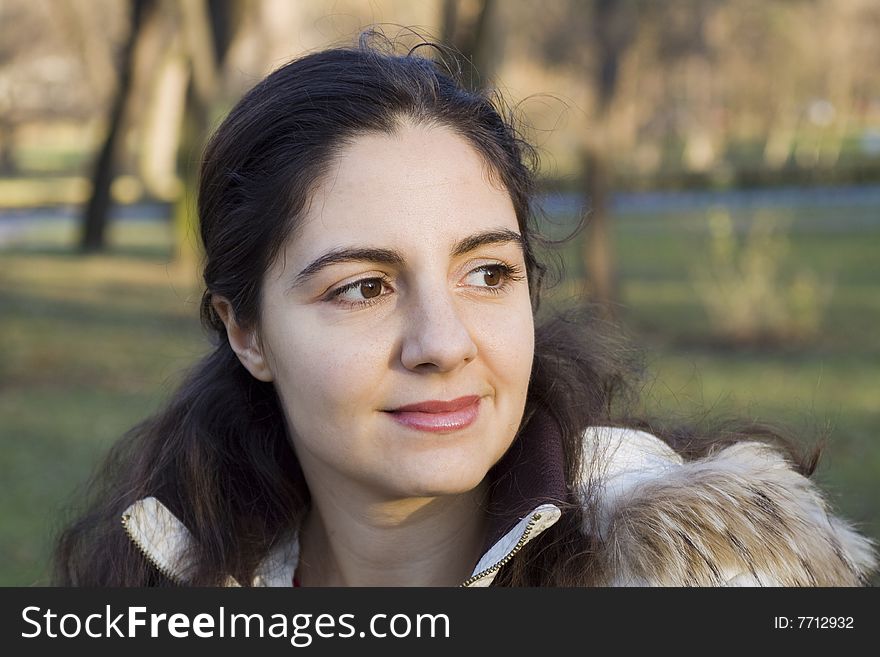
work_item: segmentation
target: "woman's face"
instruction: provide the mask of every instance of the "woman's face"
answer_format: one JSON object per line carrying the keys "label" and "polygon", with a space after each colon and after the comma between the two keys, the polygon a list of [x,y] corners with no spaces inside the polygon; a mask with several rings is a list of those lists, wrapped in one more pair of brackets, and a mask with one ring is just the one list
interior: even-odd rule
{"label": "woman's face", "polygon": [[[510,446],[523,414],[534,349],[534,328],[518,222],[508,193],[490,182],[480,156],[466,141],[447,128],[405,125],[392,135],[370,134],[358,137],[346,147],[315,194],[294,239],[290,240],[264,280],[260,333],[263,354],[283,404],[294,445],[309,483],[337,491],[354,489],[382,500],[452,494],[472,490]],[[437,408],[405,413],[394,409],[423,402],[456,400],[472,396],[478,401],[459,411],[436,414]]]}

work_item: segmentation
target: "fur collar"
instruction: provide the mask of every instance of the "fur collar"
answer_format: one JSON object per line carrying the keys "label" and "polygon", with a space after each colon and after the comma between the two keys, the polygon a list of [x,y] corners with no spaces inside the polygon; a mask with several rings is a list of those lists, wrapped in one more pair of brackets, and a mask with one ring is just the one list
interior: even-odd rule
{"label": "fur collar", "polygon": [[795,472],[779,452],[760,442],[741,442],[699,460],[686,463],[663,442],[647,433],[617,429],[590,429],[586,436],[590,457],[582,482],[582,500],[594,513],[586,513],[585,532],[595,534],[599,540],[600,585],[701,586],[854,586],[867,584],[870,573],[878,566],[873,543],[831,512],[824,496],[812,481]]}

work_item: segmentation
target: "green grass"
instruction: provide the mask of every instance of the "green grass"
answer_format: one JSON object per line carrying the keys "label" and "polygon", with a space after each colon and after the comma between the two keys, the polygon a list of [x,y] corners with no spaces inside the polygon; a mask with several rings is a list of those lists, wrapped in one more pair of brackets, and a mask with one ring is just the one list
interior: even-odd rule
{"label": "green grass", "polygon": [[[113,232],[111,250],[107,255],[82,257],[71,251],[75,233],[68,224],[55,224],[29,234],[0,251],[0,473],[5,491],[0,501],[0,585],[46,584],[50,536],[59,526],[62,510],[79,501],[78,491],[107,447],[128,428],[161,405],[186,367],[208,348],[197,321],[199,291],[187,276],[167,264],[170,235],[165,224],[123,223]],[[817,476],[838,510],[874,538],[880,539],[880,347],[876,327],[880,325],[880,226],[851,233],[792,228],[792,266],[808,267],[836,285],[821,336],[814,343],[776,348],[724,349],[708,340],[709,325],[690,283],[692,262],[706,252],[704,217],[691,213],[673,216],[623,216],[616,222],[615,241],[620,271],[621,319],[644,347],[650,370],[645,391],[648,410],[678,417],[699,417],[704,411],[787,423],[807,440],[829,425],[834,432]],[[567,252],[571,271],[579,271],[574,245]],[[876,216],[878,208],[846,210]]]}
{"label": "green grass", "polygon": [[0,254],[0,425],[0,472],[5,492],[0,501],[0,585],[46,584],[49,537],[57,530],[63,510],[78,503],[77,492],[109,445],[132,425],[156,409],[170,393],[182,370],[194,361],[208,346],[197,321],[199,295],[187,276],[166,264],[169,238],[163,226],[132,223],[113,232],[113,248],[108,255],[82,257],[73,253],[65,239],[72,231],[64,224],[51,231],[44,230]]}

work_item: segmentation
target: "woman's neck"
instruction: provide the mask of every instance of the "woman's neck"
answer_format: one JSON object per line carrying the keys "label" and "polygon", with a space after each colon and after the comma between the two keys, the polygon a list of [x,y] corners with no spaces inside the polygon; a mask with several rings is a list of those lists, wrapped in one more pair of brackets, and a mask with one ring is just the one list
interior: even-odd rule
{"label": "woman's neck", "polygon": [[300,532],[300,561],[297,570],[298,583],[303,586],[454,586],[467,579],[480,555],[486,531],[484,507],[485,483],[461,495],[389,501],[342,500],[337,496],[312,496],[312,507]]}

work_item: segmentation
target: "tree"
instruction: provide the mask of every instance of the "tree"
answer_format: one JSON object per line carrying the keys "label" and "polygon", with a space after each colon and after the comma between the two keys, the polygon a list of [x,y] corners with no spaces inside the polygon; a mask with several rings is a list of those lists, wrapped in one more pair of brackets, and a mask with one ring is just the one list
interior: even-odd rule
{"label": "tree", "polygon": [[196,188],[197,184],[196,157],[189,157],[200,152],[209,135],[212,111],[218,99],[222,63],[232,41],[238,16],[232,10],[231,0],[187,0],[181,4],[181,22],[183,38],[191,72],[180,148],[185,156],[181,175],[183,190],[175,205],[173,221],[177,248],[176,259],[179,265],[194,270],[199,252],[197,241]]}
{"label": "tree", "polygon": [[584,87],[588,90],[592,105],[588,127],[579,131],[582,187],[588,199],[589,214],[582,255],[587,276],[585,296],[596,302],[605,315],[612,316],[616,290],[616,278],[610,219],[609,197],[613,181],[613,162],[614,142],[612,118],[623,60],[637,36],[641,9],[644,3],[639,0],[593,0],[585,3],[569,0],[554,21],[543,31],[542,54],[545,64],[587,72]]}
{"label": "tree", "polygon": [[[684,137],[689,144],[690,164],[705,163],[714,156],[714,148],[705,138],[714,126],[710,126],[711,95],[701,85],[709,77],[706,62],[710,54],[705,38],[705,23],[721,0],[684,0],[673,3],[658,3],[647,0],[569,0],[554,6],[556,13],[549,13],[540,28],[539,55],[544,65],[572,77],[574,93],[583,90],[588,115],[572,138],[578,142],[582,190],[587,198],[589,212],[581,256],[586,274],[584,296],[597,304],[606,316],[613,315],[618,293],[611,220],[610,196],[615,184],[617,166],[635,145],[641,124],[666,122],[676,109],[664,101],[668,73],[683,62],[688,72],[686,94],[696,107],[694,116],[687,118]],[[655,96],[646,98],[645,89]]]}
{"label": "tree", "polygon": [[461,57],[459,64],[463,70],[477,74],[470,77],[465,76],[464,82],[475,90],[483,88],[493,69],[493,44],[491,24],[495,0],[483,0],[462,4],[461,0],[442,0],[441,9],[441,39],[444,44],[454,47]]}
{"label": "tree", "polygon": [[617,91],[621,61],[637,33],[637,6],[633,0],[594,0],[590,34],[593,43],[595,60],[592,76],[595,93],[595,124],[591,139],[585,142],[583,156],[584,188],[590,202],[590,218],[583,253],[587,273],[590,296],[608,316],[613,314],[613,302],[618,297],[612,236],[609,224],[609,198],[612,181],[612,150],[610,141],[610,112]]}
{"label": "tree", "polygon": [[233,14],[230,0],[182,0],[178,3],[158,3],[154,0],[131,0],[131,29],[122,50],[119,65],[119,82],[111,109],[107,133],[94,169],[92,193],[84,217],[81,247],[85,252],[104,249],[110,204],[110,189],[119,154],[119,145],[124,119],[135,85],[136,52],[140,52],[151,61],[141,61],[137,67],[151,76],[157,68],[160,75],[171,74],[179,76],[181,72],[160,62],[161,54],[155,43],[148,47],[143,42],[148,38],[155,38],[160,29],[147,30],[147,21],[158,19],[165,12],[163,27],[174,33],[164,36],[169,44],[180,43],[180,55],[183,61],[186,93],[183,117],[172,111],[168,119],[183,122],[176,148],[183,152],[183,193],[179,195],[174,211],[175,240],[177,248],[176,259],[188,266],[193,265],[198,248],[191,238],[195,234],[194,191],[196,183],[194,158],[188,156],[200,151],[208,134],[213,108],[217,100],[220,83],[220,65],[232,38]]}
{"label": "tree", "polygon": [[131,0],[131,25],[129,34],[123,46],[118,65],[118,84],[109,117],[106,136],[94,166],[92,178],[92,192],[84,214],[83,227],[80,244],[81,250],[88,252],[103,250],[106,242],[105,234],[111,202],[111,185],[118,153],[120,136],[127,107],[133,86],[134,52],[147,15],[154,7],[153,0]]}

